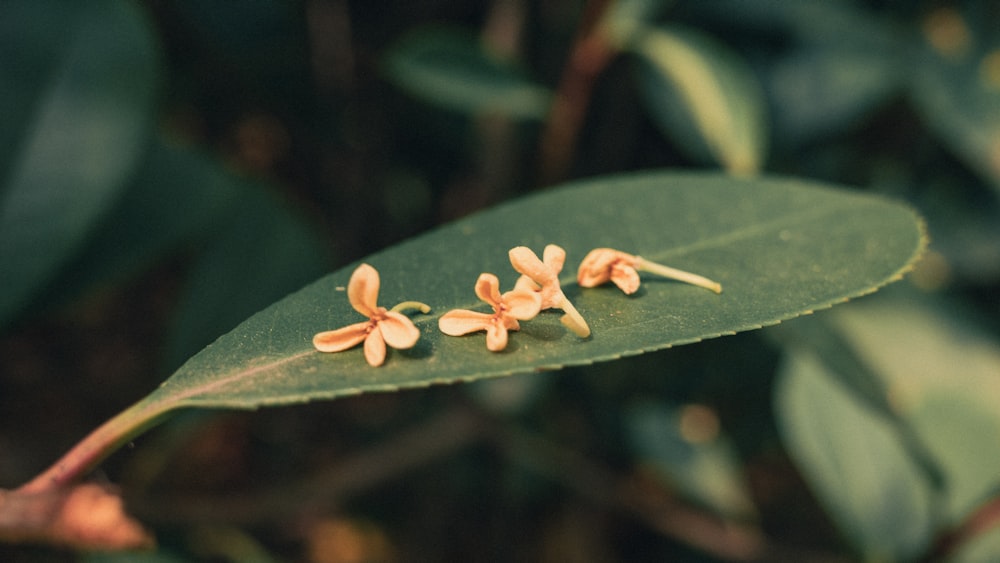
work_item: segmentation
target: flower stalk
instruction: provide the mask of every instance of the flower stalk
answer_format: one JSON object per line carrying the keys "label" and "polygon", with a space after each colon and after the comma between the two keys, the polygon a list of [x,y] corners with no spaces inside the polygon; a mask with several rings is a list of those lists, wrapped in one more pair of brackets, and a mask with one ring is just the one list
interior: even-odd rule
{"label": "flower stalk", "polygon": [[721,294],[722,290],[721,284],[715,281],[700,275],[650,261],[645,259],[640,256],[636,256],[635,268],[639,271],[644,271],[707,289],[717,294]]}
{"label": "flower stalk", "polygon": [[635,293],[640,285],[639,271],[644,271],[707,289],[717,294],[722,292],[721,284],[703,276],[653,262],[639,256],[608,248],[597,248],[588,253],[579,267],[577,279],[581,287],[592,288],[610,281],[628,295]]}

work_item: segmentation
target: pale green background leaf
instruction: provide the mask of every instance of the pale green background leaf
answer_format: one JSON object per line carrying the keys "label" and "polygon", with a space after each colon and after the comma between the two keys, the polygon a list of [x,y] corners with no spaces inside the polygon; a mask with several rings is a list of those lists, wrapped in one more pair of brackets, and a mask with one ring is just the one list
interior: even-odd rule
{"label": "pale green background leaf", "polygon": [[789,348],[775,391],[775,407],[778,425],[789,452],[813,490],[846,537],[869,561],[910,559],[924,552],[936,526],[931,489],[920,467],[913,462],[891,424],[877,411],[858,401],[856,397],[843,387],[816,356],[806,351]]}
{"label": "pale green background leaf", "polygon": [[944,472],[947,516],[954,522],[964,517],[1000,485],[1000,411],[1000,343],[978,325],[974,315],[946,303],[889,292],[884,296],[838,309],[828,318],[857,352],[883,379],[898,414],[905,419],[922,440]]}
{"label": "pale green background leaf", "polygon": [[645,103],[661,130],[682,149],[703,160],[710,158],[732,173],[746,174],[758,171],[763,164],[768,142],[765,104],[756,77],[738,54],[711,37],[692,28],[647,28],[628,47],[642,58],[640,82]]}

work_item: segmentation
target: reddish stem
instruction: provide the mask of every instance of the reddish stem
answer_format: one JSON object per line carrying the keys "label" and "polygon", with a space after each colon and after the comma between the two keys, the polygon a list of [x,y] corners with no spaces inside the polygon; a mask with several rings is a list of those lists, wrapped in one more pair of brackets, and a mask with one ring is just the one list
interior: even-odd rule
{"label": "reddish stem", "polygon": [[973,538],[993,528],[1000,526],[1000,496],[993,498],[974,511],[956,527],[939,537],[934,547],[924,560],[929,561],[939,561],[949,559],[955,554],[956,550]]}
{"label": "reddish stem", "polygon": [[103,424],[78,443],[49,468],[16,490],[21,493],[38,493],[60,489],[76,482],[112,453],[146,430],[162,421],[165,414],[171,410],[171,406],[165,406],[163,402],[151,402],[144,399],[118,414]]}
{"label": "reddish stem", "polygon": [[540,180],[545,186],[565,178],[571,163],[577,140],[596,79],[612,59],[616,52],[598,25],[610,4],[610,0],[589,0],[585,8],[573,48],[554,97],[540,146]]}

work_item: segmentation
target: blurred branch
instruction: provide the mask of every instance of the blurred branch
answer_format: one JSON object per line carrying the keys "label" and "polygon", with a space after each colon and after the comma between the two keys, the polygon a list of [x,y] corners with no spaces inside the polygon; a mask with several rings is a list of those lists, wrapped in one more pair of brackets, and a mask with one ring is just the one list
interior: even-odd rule
{"label": "blurred branch", "polygon": [[119,550],[148,549],[154,547],[155,541],[141,525],[125,513],[121,498],[117,491],[94,484],[85,484],[80,486],[35,492],[11,491],[0,490],[0,541],[15,543],[40,543],[58,545],[80,550]]}
{"label": "blurred branch", "polygon": [[241,524],[286,520],[290,516],[324,508],[402,475],[418,467],[445,456],[477,440],[481,433],[479,418],[464,407],[455,407],[417,426],[354,455],[331,467],[293,485],[256,493],[218,497],[199,496],[189,497],[172,494],[166,498],[149,498],[135,499],[135,512],[141,517],[150,521],[191,523],[202,522]]}
{"label": "blurred branch", "polygon": [[582,126],[595,81],[615,55],[615,51],[599,25],[612,0],[588,0],[568,62],[561,77],[540,142],[540,181],[543,186],[552,184],[565,178],[571,165],[577,139]]}
{"label": "blurred branch", "polygon": [[496,428],[494,439],[499,449],[505,452],[512,461],[526,466],[570,489],[582,497],[633,515],[653,530],[712,556],[731,561],[808,561],[826,563],[844,563],[849,560],[835,555],[803,550],[770,543],[756,525],[725,519],[683,502],[662,488],[651,487],[650,483],[631,477],[623,477],[572,450],[523,430],[510,427]]}
{"label": "blurred branch", "polygon": [[[135,513],[144,519],[161,522],[255,522],[280,520],[313,508],[320,508],[398,476],[474,441],[480,433],[478,418],[464,408],[455,408],[409,431],[402,433],[296,485],[256,494],[240,496],[184,498],[173,495],[168,499],[138,499]],[[73,486],[61,485],[35,489],[24,487],[15,491],[0,490],[0,541],[14,543],[26,542],[59,545],[77,549],[119,550],[151,548],[156,542],[135,519],[125,513],[118,491],[92,484]]]}
{"label": "blurred branch", "polygon": [[325,93],[337,92],[348,93],[353,91],[355,84],[355,55],[352,43],[352,27],[349,10],[346,0],[310,0],[305,6],[313,71],[317,83]]}
{"label": "blurred branch", "polygon": [[974,538],[991,530],[1000,527],[1000,496],[996,496],[974,511],[956,527],[940,536],[931,550],[925,558],[921,560],[927,562],[947,560],[951,559],[962,546]]}

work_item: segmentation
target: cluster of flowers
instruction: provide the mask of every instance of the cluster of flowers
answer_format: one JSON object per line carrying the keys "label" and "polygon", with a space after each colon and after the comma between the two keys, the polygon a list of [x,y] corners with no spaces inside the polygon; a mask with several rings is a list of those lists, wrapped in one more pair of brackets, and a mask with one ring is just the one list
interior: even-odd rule
{"label": "cluster of flowers", "polygon": [[[551,244],[545,247],[541,260],[531,249],[522,246],[511,249],[508,254],[512,265],[521,275],[513,290],[501,294],[497,275],[482,272],[475,285],[475,294],[493,308],[493,314],[455,308],[439,318],[439,330],[450,336],[460,336],[485,330],[487,348],[494,352],[505,350],[508,340],[508,332],[520,329],[519,322],[532,319],[543,310],[553,308],[565,311],[560,321],[582,339],[590,336],[589,326],[563,292],[558,278],[567,256],[563,248]],[[415,308],[426,314],[431,308],[423,303],[411,301],[403,302],[388,310],[377,305],[380,282],[378,272],[369,264],[362,264],[352,273],[347,290],[348,298],[353,308],[369,320],[335,330],[320,332],[313,337],[314,348],[322,352],[337,352],[349,349],[363,342],[365,358],[370,365],[378,367],[385,361],[387,345],[397,349],[413,348],[421,334],[411,320],[400,311]],[[637,292],[640,283],[639,271],[651,272],[721,293],[721,287],[718,283],[698,275],[650,262],[640,257],[609,248],[593,249],[585,258],[578,269],[577,281],[581,287],[591,288],[611,281],[626,294]]]}

